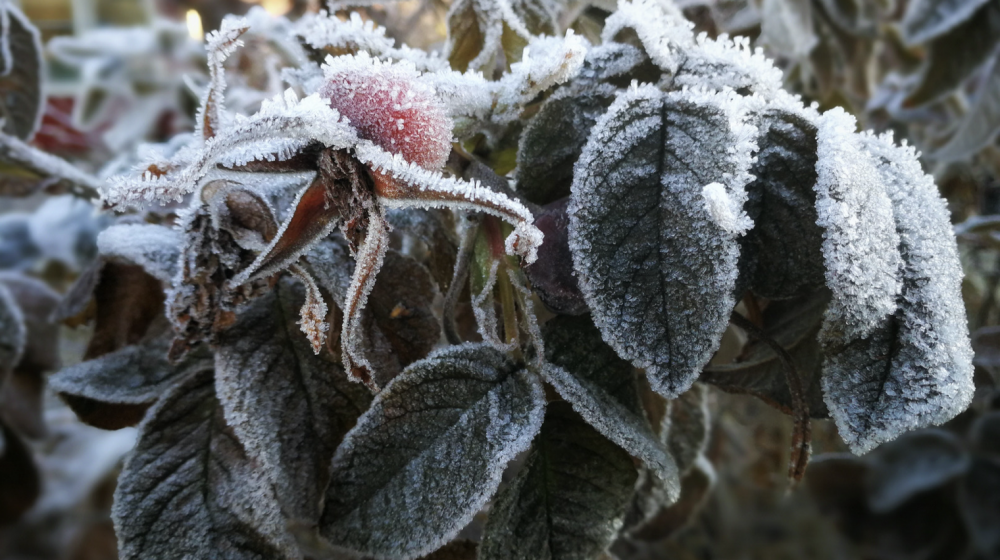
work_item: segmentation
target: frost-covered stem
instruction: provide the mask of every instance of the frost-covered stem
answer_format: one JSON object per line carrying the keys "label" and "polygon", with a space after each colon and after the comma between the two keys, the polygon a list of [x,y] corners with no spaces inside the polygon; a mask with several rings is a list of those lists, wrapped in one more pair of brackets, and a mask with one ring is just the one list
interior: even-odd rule
{"label": "frost-covered stem", "polygon": [[445,336],[450,344],[459,344],[463,342],[458,333],[455,319],[457,302],[467,281],[473,256],[476,237],[479,231],[479,215],[472,214],[466,218],[469,222],[464,230],[458,251],[452,279],[444,298],[443,307],[443,317]]}
{"label": "frost-covered stem", "polygon": [[811,426],[808,405],[805,399],[805,393],[802,381],[791,357],[783,347],[748,319],[733,311],[730,319],[732,323],[743,330],[750,336],[767,345],[775,354],[782,364],[792,401],[794,429],[788,475],[793,486],[801,480],[805,472],[809,460],[811,435]]}
{"label": "frost-covered stem", "polygon": [[503,315],[504,333],[505,342],[512,348],[512,358],[518,362],[522,361],[523,357],[520,346],[518,332],[517,312],[514,301],[513,288],[509,277],[506,273],[507,271],[506,262],[502,260],[501,265],[502,269],[498,275],[498,286]]}
{"label": "frost-covered stem", "polygon": [[375,391],[379,390],[371,378],[372,366],[363,354],[362,312],[366,305],[368,297],[375,283],[376,275],[382,264],[389,242],[388,225],[380,211],[369,212],[369,224],[365,238],[357,253],[355,271],[343,306],[344,318],[342,329],[342,351],[345,370],[348,374],[364,383]]}

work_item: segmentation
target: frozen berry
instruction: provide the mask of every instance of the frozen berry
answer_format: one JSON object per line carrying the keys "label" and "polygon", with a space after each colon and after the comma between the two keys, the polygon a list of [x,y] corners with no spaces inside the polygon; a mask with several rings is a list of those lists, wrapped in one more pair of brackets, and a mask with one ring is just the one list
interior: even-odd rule
{"label": "frozen berry", "polygon": [[407,160],[429,170],[437,170],[444,166],[451,149],[452,123],[431,87],[419,81],[419,73],[410,65],[385,63],[360,52],[357,56],[345,56],[334,59],[325,67],[326,79],[320,91],[334,109],[338,110],[358,131],[359,135],[391,153],[400,155]]}

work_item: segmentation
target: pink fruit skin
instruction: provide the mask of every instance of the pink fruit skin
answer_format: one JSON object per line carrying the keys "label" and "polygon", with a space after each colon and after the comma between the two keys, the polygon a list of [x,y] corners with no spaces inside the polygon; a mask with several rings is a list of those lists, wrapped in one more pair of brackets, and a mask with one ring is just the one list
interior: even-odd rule
{"label": "pink fruit skin", "polygon": [[444,165],[451,151],[452,122],[429,87],[413,80],[412,71],[387,65],[349,71],[344,71],[329,75],[320,92],[358,131],[361,137],[374,143],[390,153],[402,155],[406,160],[429,170],[440,170]]}

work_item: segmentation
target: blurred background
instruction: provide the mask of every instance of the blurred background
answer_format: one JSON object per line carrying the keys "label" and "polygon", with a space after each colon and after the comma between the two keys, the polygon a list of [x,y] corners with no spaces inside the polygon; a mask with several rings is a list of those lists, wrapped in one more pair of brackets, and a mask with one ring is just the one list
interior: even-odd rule
{"label": "blurred background", "polygon": [[[786,476],[791,419],[757,396],[708,389],[711,432],[705,460],[685,479],[683,500],[632,539],[615,544],[611,552],[620,559],[856,559],[903,560],[1000,559],[1000,156],[1000,0],[934,2],[950,20],[936,31],[916,34],[905,29],[906,0],[685,0],[678,2],[701,32],[748,36],[784,69],[788,88],[825,109],[841,105],[866,128],[891,131],[924,151],[923,164],[948,199],[966,274],[963,288],[976,355],[977,396],[971,408],[944,427],[912,433],[859,459],[848,454],[830,420],[814,419],[813,461],[801,486],[789,490]],[[118,558],[109,512],[116,474],[135,439],[134,429],[106,431],[86,426],[43,386],[46,373],[81,360],[91,328],[68,320],[58,326],[45,323],[60,298],[96,255],[96,234],[110,222],[88,201],[38,185],[33,177],[27,196],[0,196],[0,278],[21,303],[30,326],[31,360],[22,361],[0,394],[4,433],[0,447],[0,560],[98,560]],[[307,11],[342,8],[308,0],[14,0],[41,32],[46,63],[44,123],[31,143],[101,178],[128,169],[138,143],[163,141],[192,128],[198,92],[207,75],[201,41],[228,13],[245,13],[258,5],[267,15],[294,18]],[[440,48],[445,38],[447,0],[410,0],[357,7],[363,17],[386,27],[390,36],[422,48]],[[574,0],[567,25],[592,40],[614,4]],[[728,336],[716,362],[727,363],[739,349],[736,336]],[[253,81],[252,61],[231,59]],[[269,94],[274,87],[263,74],[258,89]],[[253,99],[237,101],[252,109]]]}

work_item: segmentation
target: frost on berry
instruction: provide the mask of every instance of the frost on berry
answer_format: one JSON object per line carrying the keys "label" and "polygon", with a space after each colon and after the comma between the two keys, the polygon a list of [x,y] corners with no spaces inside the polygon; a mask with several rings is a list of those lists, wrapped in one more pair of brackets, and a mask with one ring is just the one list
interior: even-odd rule
{"label": "frost on berry", "polygon": [[411,63],[385,63],[362,52],[355,56],[345,56],[329,59],[325,68],[326,79],[319,93],[357,129],[359,136],[372,142],[387,151],[429,170],[436,170],[444,166],[451,149],[452,123],[431,88],[417,79],[421,76]]}

